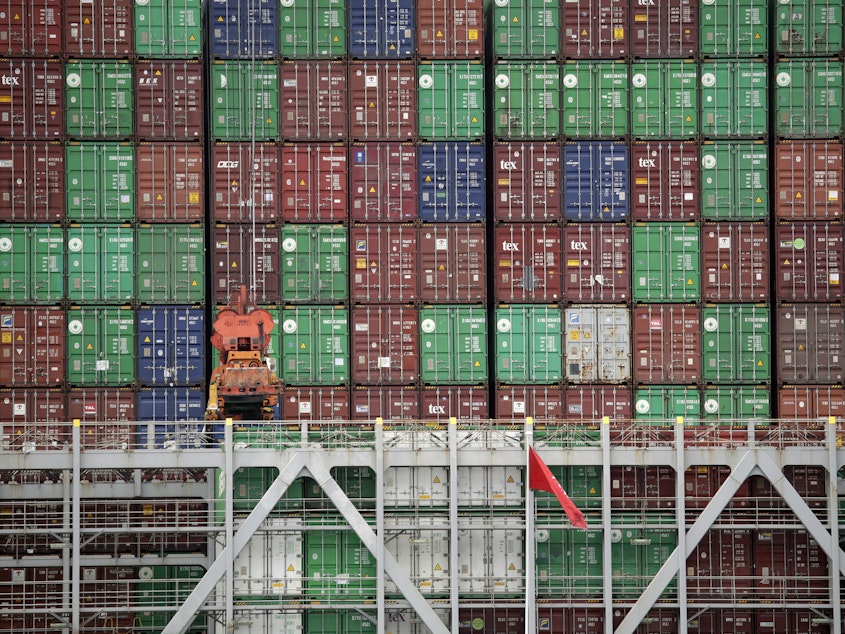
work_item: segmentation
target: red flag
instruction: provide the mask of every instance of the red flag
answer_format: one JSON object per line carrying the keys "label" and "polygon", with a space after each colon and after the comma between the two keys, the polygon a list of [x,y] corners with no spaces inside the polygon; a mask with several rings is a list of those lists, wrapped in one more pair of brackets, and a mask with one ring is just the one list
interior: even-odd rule
{"label": "red flag", "polygon": [[560,503],[567,515],[571,524],[577,528],[587,529],[587,524],[582,513],[568,496],[548,467],[532,447],[529,447],[529,485],[531,489],[544,491],[554,494]]}

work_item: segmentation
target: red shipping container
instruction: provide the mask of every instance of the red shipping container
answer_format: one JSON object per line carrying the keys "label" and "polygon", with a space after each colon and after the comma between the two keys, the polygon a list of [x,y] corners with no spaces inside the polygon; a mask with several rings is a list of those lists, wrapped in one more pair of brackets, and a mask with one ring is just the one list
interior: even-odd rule
{"label": "red shipping container", "polygon": [[14,451],[31,450],[64,449],[69,440],[70,431],[67,422],[64,391],[58,389],[19,389],[0,390],[0,424],[2,424],[2,449]]}
{"label": "red shipping container", "polygon": [[842,142],[820,141],[793,141],[776,143],[774,148],[775,208],[774,212],[777,219],[841,220],[843,216],[843,146]]}
{"label": "red shipping container", "polygon": [[824,508],[827,503],[827,472],[823,467],[802,465],[789,465],[782,468],[786,477],[802,498],[811,508]]}
{"label": "red shipping container", "polygon": [[706,301],[725,302],[750,302],[767,301],[769,297],[770,273],[769,260],[770,256],[769,229],[766,223],[714,222],[702,224],[701,237],[702,298]]}
{"label": "red shipping container", "polygon": [[777,389],[778,417],[782,419],[810,421],[817,422],[821,419],[826,419],[830,416],[834,416],[838,419],[845,417],[845,389],[838,386],[784,386]]}
{"label": "red shipping container", "polygon": [[373,421],[380,416],[385,421],[420,420],[420,399],[419,390],[413,386],[381,386],[375,387],[357,386],[352,390],[351,399],[351,412],[353,420],[364,420]]}
{"label": "red shipping container", "polygon": [[201,63],[196,60],[152,60],[136,62],[133,68],[135,81],[134,99],[135,103],[135,133],[141,140],[177,140],[184,141],[202,139],[204,135],[204,120],[203,71]]}
{"label": "red shipping container", "polygon": [[417,74],[416,63],[408,61],[381,61],[350,61],[348,66],[349,132],[349,138],[362,141],[371,140],[410,140],[416,136],[417,105],[416,90]]}
{"label": "red shipping container", "polygon": [[778,382],[784,384],[841,383],[845,374],[845,307],[833,304],[785,304],[777,307],[777,326],[775,347],[777,356]]}
{"label": "red shipping container", "polygon": [[617,59],[625,56],[628,51],[628,37],[629,33],[628,22],[629,3],[625,0],[579,0],[575,2],[565,2],[561,4],[561,22],[563,30],[562,50],[565,57],[579,59],[596,58],[609,59]]}
{"label": "red shipping container", "polygon": [[690,598],[693,602],[707,603],[713,600],[744,593],[751,585],[751,577],[753,573],[753,544],[752,531],[745,529],[737,529],[723,530],[715,529],[707,532],[686,561],[687,587]]}
{"label": "red shipping container", "polygon": [[181,143],[141,143],[136,146],[135,153],[136,177],[136,219],[141,222],[196,222],[204,219],[205,190],[204,149],[199,144]]}
{"label": "red shipping container", "polygon": [[572,387],[565,389],[563,394],[565,418],[569,421],[579,421],[587,423],[599,423],[605,415],[613,420],[626,421],[633,419],[633,397],[631,389],[623,387],[606,385],[594,385],[590,386]]}
{"label": "red shipping container", "polygon": [[147,528],[151,531],[135,534],[141,554],[177,553],[204,553],[207,548],[207,532],[203,530],[208,524],[208,503],[194,499],[156,499],[131,503],[128,513],[133,528]]}
{"label": "red shipping container", "polygon": [[348,218],[347,195],[347,151],[345,145],[319,144],[289,144],[280,149],[281,213],[285,220],[295,222],[317,222],[344,221]]}
{"label": "red shipping container", "polygon": [[457,630],[458,634],[474,634],[478,632],[494,634],[524,634],[526,630],[525,623],[525,611],[516,607],[510,608],[483,608],[476,607],[472,608],[460,608],[459,613],[459,625]]}
{"label": "red shipping container", "polygon": [[715,632],[731,632],[735,634],[755,634],[756,630],[755,617],[755,612],[751,610],[716,610],[710,609],[691,618],[688,622],[688,631],[700,634],[711,634]]}
{"label": "red shipping container", "polygon": [[212,220],[224,222],[249,222],[266,223],[275,221],[280,215],[280,154],[277,146],[267,143],[219,143],[214,146],[212,153],[213,164],[211,182],[213,189]]}
{"label": "red shipping container", "polygon": [[760,598],[782,599],[788,597],[795,601],[824,600],[828,586],[828,560],[818,544],[806,531],[790,529],[754,531],[754,594]]}
{"label": "red shipping container", "polygon": [[0,14],[0,55],[9,56],[37,56],[44,57],[57,56],[63,52],[63,20],[64,0],[7,0],[4,10]]}
{"label": "red shipping container", "polygon": [[239,293],[241,285],[245,285],[251,292],[256,303],[261,304],[272,304],[280,301],[281,282],[280,275],[280,230],[274,225],[225,224],[216,226],[213,231],[212,274],[213,283],[212,294],[213,301],[220,304],[226,304]]}
{"label": "red shipping container", "polygon": [[351,247],[350,272],[350,298],[355,302],[365,302],[376,303],[383,302],[402,303],[418,299],[417,282],[419,274],[418,265],[417,232],[415,227],[405,224],[376,224],[353,225],[350,229],[349,243]]}
{"label": "red shipping container", "polygon": [[110,0],[106,2],[93,2],[89,0],[65,0],[65,53],[71,57],[126,58],[134,52],[132,36],[134,31],[133,0]]}
{"label": "red shipping container", "polygon": [[[673,634],[680,631],[678,623],[679,616],[677,610],[656,608],[652,608],[646,616],[635,630],[637,634]],[[622,608],[616,607],[613,612],[614,618],[614,628],[618,628],[628,613],[628,608]]]}
{"label": "red shipping container", "polygon": [[562,218],[562,196],[561,149],[560,145],[541,143],[500,143],[493,146],[493,211],[495,219],[510,222],[556,222]]}
{"label": "red shipping container", "polygon": [[36,307],[6,307],[0,310],[0,386],[59,386],[65,381],[66,341],[65,311],[60,309]]}
{"label": "red shipping container", "polygon": [[286,387],[280,396],[282,421],[315,421],[350,420],[350,404],[349,391],[342,387]]}
{"label": "red shipping container", "polygon": [[632,216],[633,220],[670,221],[698,220],[700,212],[700,189],[699,146],[696,142],[674,141],[656,141],[652,142],[634,142],[631,147],[631,178]]}
{"label": "red shipping container", "polygon": [[70,420],[80,420],[81,424],[80,430],[82,447],[86,449],[113,449],[121,450],[133,447],[135,442],[135,423],[137,419],[135,412],[136,399],[135,390],[124,388],[71,389],[69,390],[67,397],[67,415]]}
{"label": "red shipping container", "polygon": [[562,631],[586,634],[591,634],[604,631],[604,610],[601,608],[566,608],[567,616],[566,622],[570,629]]}
{"label": "red shipping container", "polygon": [[778,224],[775,229],[776,295],[779,300],[789,301],[831,302],[841,300],[843,296],[842,276],[845,265],[845,228],[841,225],[810,222]]}
{"label": "red shipping container", "polygon": [[419,378],[419,335],[418,312],[415,306],[395,305],[381,305],[377,306],[359,305],[351,308],[351,324],[350,361],[352,382],[362,385],[408,385],[416,383]]}
{"label": "red shipping container", "polygon": [[700,309],[694,306],[679,304],[666,304],[664,305],[640,305],[633,308],[632,343],[634,362],[633,374],[635,382],[647,384],[679,384],[697,382],[701,377],[701,342]]}
{"label": "red shipping container", "polygon": [[5,76],[0,86],[0,137],[7,140],[28,139],[59,139],[64,133],[64,64],[53,60],[19,59],[0,60],[0,75]]}
{"label": "red shipping container", "polygon": [[626,224],[592,223],[572,223],[563,228],[563,260],[565,267],[563,278],[563,297],[569,301],[581,303],[614,302],[627,302],[631,294],[631,228]]}
{"label": "red shipping container", "polygon": [[351,144],[349,159],[349,215],[351,220],[369,222],[402,222],[414,220],[417,216],[417,156],[416,145],[409,143],[376,143]]}
{"label": "red shipping container", "polygon": [[496,275],[494,291],[496,300],[500,302],[555,302],[561,299],[562,291],[561,260],[562,253],[560,228],[556,225],[521,223],[519,224],[500,224],[494,229]]}
{"label": "red shipping container", "polygon": [[446,422],[452,417],[461,420],[477,420],[489,418],[488,389],[484,386],[427,386],[421,390],[421,417],[425,420],[436,420]]}
{"label": "red shipping container", "polygon": [[419,2],[416,7],[417,41],[417,53],[420,58],[429,59],[470,59],[481,58],[484,54],[484,29],[483,0],[450,0],[442,2]]}
{"label": "red shipping container", "polygon": [[671,467],[663,466],[611,466],[611,507],[623,509],[642,509],[675,508],[675,472]]}
{"label": "red shipping container", "polygon": [[[724,466],[691,466],[684,472],[685,488],[685,503],[688,508],[704,508],[730,475],[731,471],[730,467]],[[729,505],[734,508],[748,506],[749,502],[750,488],[749,480],[745,480],[740,486]]]}
{"label": "red shipping container", "polygon": [[280,88],[281,132],[282,138],[292,141],[333,141],[348,138],[347,115],[349,111],[347,100],[347,64],[342,61],[283,61],[280,67]]}
{"label": "red shipping container", "polygon": [[13,222],[56,222],[65,219],[65,151],[63,146],[56,142],[32,143],[12,143],[2,142],[0,146],[0,221]]}
{"label": "red shipping container", "polygon": [[484,225],[461,223],[434,223],[419,225],[419,267],[416,272],[419,279],[420,299],[427,302],[445,303],[449,302],[466,303],[485,302],[487,297],[486,240],[486,230]]}
{"label": "red shipping container", "polygon": [[630,16],[629,53],[635,57],[682,57],[697,54],[699,43],[699,17],[698,0],[666,0],[661,2],[637,2],[630,5]]}
{"label": "red shipping container", "polygon": [[531,417],[536,421],[560,421],[564,418],[563,397],[562,388],[550,386],[520,386],[500,385],[496,387],[495,398],[495,418],[500,419],[517,421],[521,423],[525,421],[526,417]]}

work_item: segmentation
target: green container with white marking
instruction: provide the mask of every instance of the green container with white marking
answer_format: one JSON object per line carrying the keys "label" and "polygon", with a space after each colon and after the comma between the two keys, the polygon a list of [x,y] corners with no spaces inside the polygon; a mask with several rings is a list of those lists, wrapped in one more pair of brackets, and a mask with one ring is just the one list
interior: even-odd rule
{"label": "green container with white marking", "polygon": [[347,308],[335,306],[319,306],[317,307],[285,307],[280,311],[279,318],[281,325],[281,377],[286,385],[313,386],[346,384],[349,380],[349,316]]}
{"label": "green container with white marking", "polygon": [[560,66],[555,63],[534,63],[506,62],[495,65],[493,72],[494,133],[498,139],[555,139],[560,133],[561,128],[560,109]]}
{"label": "green container with white marking", "polygon": [[212,138],[217,141],[275,140],[279,137],[280,105],[278,65],[274,62],[252,61],[215,61],[210,65],[211,87],[210,122]]}
{"label": "green container with white marking", "polygon": [[701,316],[702,334],[703,380],[709,384],[758,384],[768,382],[771,378],[770,310],[767,305],[745,304],[711,304],[703,307]]}
{"label": "green container with white marking", "polygon": [[830,138],[843,134],[843,64],[842,60],[820,59],[793,59],[780,61],[774,64],[775,134],[788,138]]}
{"label": "green container with white marking", "polygon": [[129,386],[135,381],[135,315],[133,309],[121,307],[81,307],[69,309],[67,313],[67,325],[68,329],[67,342],[68,359],[67,366],[67,382],[74,386]]}
{"label": "green container with white marking", "polygon": [[205,256],[206,252],[205,229],[200,225],[171,224],[155,225],[138,225],[136,232],[136,257],[137,299],[145,303],[158,304],[182,304],[203,303],[205,299]]}
{"label": "green container with white marking", "polygon": [[655,223],[636,223],[632,228],[632,262],[633,298],[635,302],[685,302],[701,300],[700,228],[694,223]]}
{"label": "green container with white marking", "polygon": [[281,297],[284,302],[325,303],[333,303],[348,300],[349,290],[348,228],[343,225],[308,225],[288,224],[281,229]]}
{"label": "green container with white marking", "polygon": [[131,302],[135,297],[135,231],[130,225],[98,225],[73,225],[67,229],[67,298],[75,302],[99,302],[116,303]]}
{"label": "green container with white marking", "polygon": [[768,385],[739,387],[731,386],[712,386],[703,390],[702,399],[703,419],[709,423],[716,422],[721,425],[747,427],[748,419],[761,419],[766,422],[771,416],[771,391]]}
{"label": "green container with white marking", "polygon": [[699,106],[698,65],[690,61],[680,60],[648,60],[632,62],[630,68],[631,133],[633,137],[643,139],[652,138],[683,139],[697,136],[699,132]]}
{"label": "green container with white marking", "polygon": [[133,133],[133,74],[132,67],[128,62],[113,60],[90,60],[78,61],[70,60],[65,65],[65,118],[67,136],[76,139],[116,138],[129,138]]}
{"label": "green container with white marking", "polygon": [[67,219],[72,222],[130,222],[135,220],[136,181],[135,176],[135,153],[132,145],[121,143],[71,143],[66,148],[66,209]]}
{"label": "green container with white marking", "polygon": [[629,75],[627,63],[615,61],[578,61],[565,63],[561,68],[562,82],[563,119],[562,130],[567,137],[582,138],[621,138],[629,133]]}
{"label": "green container with white marking", "polygon": [[703,220],[753,220],[769,218],[769,152],[767,143],[746,141],[713,141],[702,143],[700,151],[700,183]]}
{"label": "green container with white marking", "polygon": [[134,15],[134,40],[135,52],[139,57],[150,58],[198,58],[202,53],[203,34],[202,25],[202,0],[135,0]]}
{"label": "green container with white marking", "polygon": [[488,378],[487,312],[484,307],[476,306],[436,305],[421,307],[419,316],[421,360],[421,378],[424,383],[432,385],[447,385],[452,384],[475,385],[486,383]]}
{"label": "green container with white marking", "polygon": [[509,305],[496,308],[496,380],[503,383],[514,384],[556,384],[563,378],[562,330],[562,318],[561,309],[557,306],[529,305]]}
{"label": "green container with white marking", "polygon": [[668,426],[674,425],[677,417],[681,416],[696,421],[701,418],[701,395],[698,388],[689,386],[644,386],[635,390],[634,399],[635,418],[659,425]]}
{"label": "green container with white marking", "polygon": [[767,135],[769,114],[768,99],[768,75],[766,62],[747,60],[712,60],[702,62],[700,66],[701,104],[701,135],[711,138],[722,138],[761,137]]}
{"label": "green container with white marking", "polygon": [[485,69],[483,63],[472,61],[424,61],[419,63],[417,91],[419,138],[426,140],[479,140],[485,137]]}
{"label": "green container with white marking", "polygon": [[37,224],[29,225],[0,225],[0,302],[29,304],[54,303],[61,301],[65,295],[65,278],[64,271],[65,249],[65,231],[61,226]]}
{"label": "green container with white marking", "polygon": [[699,7],[699,52],[704,57],[763,57],[769,54],[769,0],[701,0]]}
{"label": "green container with white marking", "polygon": [[493,54],[495,58],[521,59],[552,58],[558,55],[561,45],[561,19],[559,2],[555,0],[494,0],[485,13],[492,10],[492,44]]}
{"label": "green container with white marking", "polygon": [[346,0],[280,0],[278,12],[278,20],[280,31],[278,42],[280,56],[287,58],[330,58],[343,57],[347,52]]}

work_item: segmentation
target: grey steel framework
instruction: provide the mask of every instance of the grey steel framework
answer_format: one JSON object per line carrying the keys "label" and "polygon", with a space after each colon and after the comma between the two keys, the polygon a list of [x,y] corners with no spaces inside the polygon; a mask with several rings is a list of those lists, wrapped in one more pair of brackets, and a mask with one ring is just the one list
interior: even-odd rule
{"label": "grey steel framework", "polygon": [[[77,632],[84,617],[81,602],[81,567],[103,563],[103,558],[81,556],[81,546],[90,536],[81,531],[82,500],[117,498],[200,497],[214,499],[214,482],[147,483],[139,475],[148,469],[219,469],[230,484],[236,468],[274,466],[280,473],[247,518],[235,525],[232,486],[226,486],[223,522],[216,524],[209,513],[209,537],[220,545],[216,556],[184,555],[118,558],[119,565],[198,564],[207,571],[164,630],[165,634],[185,632],[199,611],[213,616],[219,631],[231,631],[238,609],[233,603],[234,561],[289,486],[297,477],[308,476],[315,480],[378,562],[377,602],[365,609],[376,614],[377,634],[385,634],[385,576],[390,577],[425,627],[438,634],[451,631],[385,547],[384,473],[390,467],[441,467],[456,475],[459,467],[525,467],[527,445],[533,445],[549,465],[596,465],[602,468],[601,522],[589,527],[603,530],[603,595],[589,605],[603,607],[606,625],[614,622],[612,592],[610,474],[611,465],[667,465],[682,475],[689,465],[730,465],[731,475],[692,523],[686,522],[684,477],[676,477],[675,511],[678,545],[632,607],[615,631],[619,634],[632,634],[672,579],[677,579],[677,600],[659,606],[678,609],[680,632],[700,609],[687,605],[685,562],[745,480],[754,474],[767,478],[830,560],[828,601],[794,604],[817,613],[834,634],[842,634],[841,576],[845,573],[845,552],[839,548],[839,470],[845,465],[844,426],[829,418],[813,428],[804,421],[783,421],[763,427],[750,420],[746,428],[688,425],[681,418],[666,426],[604,421],[590,432],[584,425],[559,424],[536,441],[530,418],[524,426],[494,421],[452,421],[447,425],[418,424],[386,425],[378,420],[371,433],[360,433],[360,423],[313,429],[305,422],[300,429],[283,433],[286,441],[235,447],[231,422],[225,425],[224,443],[219,448],[133,451],[81,450],[79,424],[74,424],[72,445],[64,450],[23,453],[0,452],[0,470],[43,470],[64,472],[60,483],[1,485],[3,500],[63,500],[68,512],[61,529],[51,528],[64,570],[63,604],[51,610],[56,631]],[[375,531],[366,521],[331,475],[332,467],[369,466],[376,475]],[[782,468],[791,464],[823,467],[828,475],[826,521],[821,521],[784,475]],[[458,478],[449,476],[449,599],[446,603],[457,632],[459,602],[458,565]],[[134,472],[134,481],[115,484],[82,483],[82,471],[90,469],[122,469]],[[535,594],[534,566],[526,564],[522,599]],[[27,558],[13,561],[17,567],[56,565],[56,558]],[[533,513],[526,513],[518,522],[525,535],[533,535]],[[526,610],[526,631],[535,632],[535,609]],[[526,562],[533,561],[535,538],[525,542]],[[735,599],[719,606],[749,608],[749,602]],[[529,491],[526,508],[534,508]]]}

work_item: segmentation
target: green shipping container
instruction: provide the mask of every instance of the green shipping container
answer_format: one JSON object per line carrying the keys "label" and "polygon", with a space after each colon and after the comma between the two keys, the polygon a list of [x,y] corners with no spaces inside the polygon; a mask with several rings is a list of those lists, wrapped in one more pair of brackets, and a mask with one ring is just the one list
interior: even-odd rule
{"label": "green shipping container", "polygon": [[514,62],[497,64],[494,69],[494,133],[498,139],[551,139],[560,135],[560,66],[553,63],[520,63]]}
{"label": "green shipping container", "polygon": [[376,589],[376,560],[343,519],[332,516],[324,516],[308,521],[309,528],[305,536],[305,548],[306,558],[303,591],[306,598],[313,601],[343,601],[369,599],[375,599]]}
{"label": "green shipping container", "polygon": [[135,31],[134,35],[135,51],[138,56],[153,58],[196,58],[202,54],[202,0],[135,0],[134,17]]}
{"label": "green shipping container", "polygon": [[699,26],[700,31],[699,50],[703,57],[736,56],[756,57],[768,55],[769,0],[701,0]]}
{"label": "green shipping container", "polygon": [[632,262],[633,296],[635,302],[683,302],[699,300],[701,295],[700,278],[700,229],[695,223],[658,223],[636,223],[632,228]]}
{"label": "green shipping container", "polygon": [[418,73],[418,107],[419,115],[418,128],[420,138],[426,140],[479,140],[485,138],[485,105],[484,67],[480,62],[466,61],[424,61],[419,64]]}
{"label": "green shipping container", "polygon": [[567,62],[562,68],[563,82],[563,132],[567,137],[584,138],[619,138],[627,135],[629,131],[629,82],[628,65],[623,62],[608,61],[596,62]]}
{"label": "green shipping container", "polygon": [[[546,599],[568,597],[578,600],[589,600],[601,594],[603,586],[602,549],[602,531],[567,530],[539,528],[535,533],[537,541],[536,569],[537,591],[541,598]],[[542,523],[544,518],[538,516],[537,523]]]}
{"label": "green shipping container", "polygon": [[503,383],[514,384],[557,384],[563,377],[562,330],[562,318],[561,309],[557,306],[527,305],[500,306],[496,311],[496,380]]}
{"label": "green shipping container", "polygon": [[282,336],[283,334],[282,330],[279,326],[280,308],[270,305],[262,305],[259,307],[269,312],[276,326],[270,334],[270,342],[268,346],[265,350],[265,357],[271,370],[277,372],[281,365]]}
{"label": "green shipping container", "polygon": [[[304,618],[305,624],[303,634],[375,634],[376,628],[375,613],[368,616],[357,610],[324,611],[306,610]],[[390,631],[390,625],[387,630]]]}
{"label": "green shipping container", "polygon": [[836,0],[777,0],[775,11],[775,52],[787,55],[835,55],[843,50],[843,3]]}
{"label": "green shipping container", "polygon": [[[206,572],[202,567],[183,565],[156,565],[138,567],[137,601],[139,606],[161,607],[170,605],[177,609],[185,600]],[[142,634],[159,634],[176,613],[154,610],[139,612],[138,621],[133,631]],[[205,631],[205,617],[199,615],[189,627],[186,634],[199,634]]]}
{"label": "green shipping container", "polygon": [[768,386],[726,387],[709,387],[703,390],[703,419],[709,422],[718,421],[719,424],[746,427],[749,419],[753,418],[765,420],[771,418],[771,406],[770,399],[771,391]]}
{"label": "green shipping container", "polygon": [[134,148],[131,144],[113,143],[71,143],[66,148],[66,187],[67,219],[72,222],[130,222],[135,220],[135,159]]}
{"label": "green shipping container", "polygon": [[637,420],[645,420],[662,425],[670,426],[675,424],[676,417],[681,416],[697,421],[701,416],[701,395],[697,388],[686,386],[647,386],[636,390],[634,397],[635,416]]}
{"label": "green shipping container", "polygon": [[701,174],[700,181],[702,205],[702,217],[706,220],[752,220],[768,218],[769,212],[769,156],[768,145],[763,142],[736,142],[719,141],[702,143],[700,164]]}
{"label": "green shipping container", "polygon": [[707,384],[758,384],[768,382],[771,377],[770,313],[769,306],[750,304],[720,304],[705,306],[702,310],[701,321],[703,330],[702,337],[703,379]]}
{"label": "green shipping container", "polygon": [[778,136],[793,138],[828,138],[841,135],[843,131],[843,61],[822,59],[796,59],[776,62],[774,70],[775,76],[774,96],[775,100],[775,131]]}
{"label": "green shipping container", "polygon": [[632,62],[630,70],[631,82],[631,134],[637,138],[668,138],[679,139],[696,136],[699,132],[698,103],[698,73],[696,64],[682,60],[664,61],[651,60]]}
{"label": "green shipping container", "polygon": [[[246,467],[235,470],[233,477],[233,510],[237,513],[247,513],[252,511],[258,501],[278,476],[279,470],[272,467]],[[294,480],[274,508],[275,511],[285,511],[302,509],[304,500],[304,493],[303,478]],[[216,481],[216,499],[218,512],[225,510],[226,481],[224,471],[219,469]]]}
{"label": "green shipping container", "polygon": [[[633,599],[639,597],[677,546],[677,535],[674,529],[645,526],[625,526],[612,530],[611,537],[612,578],[613,582],[614,599]],[[663,594],[663,598],[672,598],[678,583],[673,579]]]}
{"label": "green shipping container", "polygon": [[277,139],[279,135],[279,89],[278,66],[273,62],[227,61],[216,61],[211,66],[211,131],[213,139],[218,141],[259,140],[263,141]]}
{"label": "green shipping container", "polygon": [[486,384],[488,377],[487,322],[487,313],[484,307],[439,305],[422,307],[419,313],[421,361],[421,378],[424,383],[434,385],[462,384],[467,385]]}
{"label": "green shipping container", "polygon": [[492,23],[493,55],[498,58],[524,59],[549,58],[555,57],[560,51],[561,39],[561,21],[559,3],[555,0],[496,0],[492,4]]}
{"label": "green shipping container", "polygon": [[[551,465],[550,469],[569,497],[581,509],[601,509],[602,481],[602,466],[563,466]],[[560,509],[560,503],[553,494],[536,490],[534,494],[537,509]]]}
{"label": "green shipping container", "polygon": [[288,385],[312,386],[345,384],[349,379],[349,317],[347,308],[326,306],[324,307],[286,307],[280,312],[281,329],[282,379]]}
{"label": "green shipping container", "polygon": [[65,297],[64,274],[64,266],[65,232],[59,225],[8,225],[0,226],[0,301],[12,303],[56,303]]}
{"label": "green shipping container", "polygon": [[148,225],[144,224],[137,227],[136,243],[137,299],[145,303],[165,304],[169,303],[186,304],[205,302],[205,229],[200,225]]}
{"label": "green shipping container", "polygon": [[283,227],[281,233],[281,299],[286,302],[331,303],[345,300],[349,297],[348,284],[348,228],[343,225],[298,225],[290,224]]}
{"label": "green shipping container", "polygon": [[[341,488],[350,499],[355,507],[359,509],[366,508],[375,508],[376,490],[376,480],[374,471],[367,467],[334,467],[331,472],[333,477]],[[321,509],[334,510],[334,504],[316,482],[309,480],[307,506],[311,509]]]}
{"label": "green shipping container", "polygon": [[278,19],[280,28],[279,41],[279,51],[281,56],[287,58],[336,58],[347,54],[346,0],[280,0]]}
{"label": "green shipping container", "polygon": [[768,91],[767,66],[766,62],[716,60],[701,62],[701,135],[712,138],[759,137],[768,134]]}
{"label": "green shipping container", "polygon": [[133,133],[133,78],[131,65],[127,62],[112,60],[68,61],[65,66],[66,88],[65,108],[66,120],[66,131],[69,137],[81,139],[104,138],[129,138]]}
{"label": "green shipping container", "polygon": [[69,309],[67,313],[68,334],[67,339],[68,362],[67,367],[67,382],[74,386],[121,386],[130,385],[135,379],[135,324],[134,311],[128,308],[112,307],[99,308],[91,307]]}
{"label": "green shipping container", "polygon": [[106,302],[119,303],[131,301],[135,298],[135,232],[131,226],[99,225],[73,225],[67,229],[67,299],[78,302]]}

